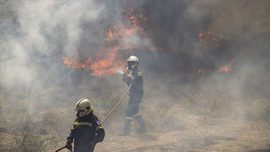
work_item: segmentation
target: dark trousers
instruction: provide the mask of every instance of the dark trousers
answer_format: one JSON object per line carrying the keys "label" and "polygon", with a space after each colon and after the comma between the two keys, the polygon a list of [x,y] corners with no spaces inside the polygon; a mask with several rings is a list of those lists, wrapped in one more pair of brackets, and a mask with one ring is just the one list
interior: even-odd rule
{"label": "dark trousers", "polygon": [[140,115],[139,110],[139,104],[141,103],[142,95],[130,95],[130,97],[126,110],[126,117],[124,130],[124,134],[130,134],[131,123],[132,119],[135,119],[138,123],[140,127],[141,131],[146,131],[144,120],[142,116]]}
{"label": "dark trousers", "polygon": [[74,152],[94,152],[94,149],[96,144],[83,144],[81,145],[77,144],[79,145],[74,145]]}

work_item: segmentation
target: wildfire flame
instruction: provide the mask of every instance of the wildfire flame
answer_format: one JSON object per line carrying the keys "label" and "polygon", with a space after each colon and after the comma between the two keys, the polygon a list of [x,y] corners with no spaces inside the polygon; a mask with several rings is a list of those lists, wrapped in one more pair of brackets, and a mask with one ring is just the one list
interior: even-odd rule
{"label": "wildfire flame", "polygon": [[224,38],[223,36],[219,36],[211,31],[209,31],[203,32],[203,31],[198,34],[198,35],[200,42],[201,42],[209,46],[213,47],[217,47],[221,46],[220,44],[220,40]]}
{"label": "wildfire flame", "polygon": [[[126,5],[119,11],[124,14],[124,20],[120,21],[118,25],[113,25],[107,29],[106,37],[103,42],[117,41],[118,43],[112,43],[116,46],[112,46],[109,48],[104,48],[96,54],[93,58],[91,56],[86,60],[81,60],[78,56],[76,60],[74,57],[63,57],[64,65],[65,63],[66,68],[80,69],[85,70],[90,70],[92,76],[96,76],[105,77],[110,76],[114,73],[122,73],[126,63],[123,59],[118,50],[135,50],[133,49],[148,50],[160,51],[164,49],[159,49],[151,46],[149,47],[145,46],[141,46],[141,44],[134,43],[130,43],[123,45],[122,43],[130,40],[132,41],[134,35],[145,36],[147,35],[144,29],[145,23],[147,20],[141,12],[138,16],[133,8],[128,8]],[[109,43],[111,45],[113,44]]]}
{"label": "wildfire flame", "polygon": [[[88,59],[88,60],[83,61],[78,58],[77,60],[73,57],[67,58],[69,57],[64,57],[62,58],[67,69],[68,68],[79,69],[84,70],[88,70],[92,71],[91,75],[93,76],[97,76],[104,77],[111,76],[112,74],[117,72],[117,70],[122,69],[125,67],[125,62],[124,62],[119,58],[121,57],[118,53],[118,48],[115,48],[111,49],[113,50],[109,49],[105,51],[101,51],[101,53],[97,54],[95,58],[99,60],[93,61],[92,60],[90,56]],[[101,59],[98,57],[102,54],[106,54],[108,55],[104,58],[101,58]]]}
{"label": "wildfire flame", "polygon": [[112,49],[110,49],[101,53],[102,54],[104,54],[106,51],[107,57],[108,58],[105,58],[93,63],[91,66],[91,70],[93,70],[93,74],[92,72],[91,75],[96,76],[102,76],[104,77],[112,75],[112,73],[116,73],[119,68],[122,69],[125,67],[125,62],[121,60],[121,56],[118,52],[119,48],[117,47],[116,47],[111,50]]}
{"label": "wildfire flame", "polygon": [[216,70],[213,69],[208,69],[208,70],[201,68],[197,71],[197,74],[204,74],[210,71],[214,71],[212,70],[216,71],[217,70],[218,72],[229,72],[230,71],[233,64],[236,60],[236,58],[234,58],[230,63],[219,68],[218,67],[218,71],[216,68]]}
{"label": "wildfire flame", "polygon": [[202,68],[200,68],[197,73],[200,74],[204,74],[205,72],[206,71]]}
{"label": "wildfire flame", "polygon": [[68,57],[62,57],[63,60],[66,67],[67,68],[72,68],[72,65],[74,69],[81,69],[88,70],[90,66],[91,58],[90,56],[88,59],[89,60],[83,61],[83,63],[81,63],[79,57],[78,60],[76,60],[72,57],[71,56],[69,60]]}
{"label": "wildfire flame", "polygon": [[230,63],[226,65],[219,68],[218,72],[229,72],[231,69],[233,63],[234,63],[236,59],[234,58]]}
{"label": "wildfire flame", "polygon": [[[128,16],[127,19],[126,24],[122,23],[126,21],[119,21],[119,25],[117,26],[113,26],[109,28],[107,33],[106,36],[107,36],[104,40],[108,41],[119,40],[120,40],[132,35],[133,34],[138,33],[141,35],[145,35],[144,27],[140,26],[145,24],[142,22],[146,22],[146,18],[141,14],[137,17],[135,15],[134,9],[132,8],[130,8],[128,14],[127,12]],[[124,13],[126,12],[125,9],[121,9],[121,12]],[[124,29],[121,25],[125,24]],[[121,27],[123,28],[120,28]]]}

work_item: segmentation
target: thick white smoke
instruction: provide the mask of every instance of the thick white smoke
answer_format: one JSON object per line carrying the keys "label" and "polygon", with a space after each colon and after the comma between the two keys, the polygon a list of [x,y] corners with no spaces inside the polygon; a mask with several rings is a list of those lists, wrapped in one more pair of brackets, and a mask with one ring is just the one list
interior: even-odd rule
{"label": "thick white smoke", "polygon": [[[102,4],[97,5],[92,1],[26,1],[22,3],[14,4],[16,8],[18,27],[12,36],[1,37],[2,41],[1,50],[3,50],[3,57],[15,56],[15,59],[3,64],[1,76],[3,81],[10,82],[18,76],[21,76],[21,82],[28,83],[30,79],[35,80],[34,75],[30,70],[23,70],[23,72],[18,69],[30,68],[35,62],[41,62],[34,59],[37,59],[47,63],[56,61],[51,61],[50,57],[57,55],[58,52],[62,52],[66,55],[75,55],[79,42],[84,31],[82,30],[81,25],[84,21],[93,22],[97,19],[100,14],[100,12],[103,8]],[[58,65],[49,65],[54,71],[49,70],[47,74],[53,72],[58,69],[53,69],[55,67],[59,68]]]}

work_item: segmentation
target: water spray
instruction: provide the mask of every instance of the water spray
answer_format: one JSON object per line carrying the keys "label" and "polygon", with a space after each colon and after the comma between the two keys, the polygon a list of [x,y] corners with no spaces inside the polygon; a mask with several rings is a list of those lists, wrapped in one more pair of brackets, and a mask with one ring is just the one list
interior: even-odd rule
{"label": "water spray", "polygon": [[117,70],[116,68],[116,72],[122,74],[123,76],[124,72],[122,69],[118,68]]}

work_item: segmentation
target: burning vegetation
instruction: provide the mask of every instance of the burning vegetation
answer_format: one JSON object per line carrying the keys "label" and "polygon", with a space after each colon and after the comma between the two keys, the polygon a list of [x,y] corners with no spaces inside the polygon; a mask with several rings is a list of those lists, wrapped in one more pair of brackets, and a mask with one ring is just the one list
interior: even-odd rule
{"label": "burning vegetation", "polygon": [[208,32],[200,32],[198,35],[200,42],[205,44],[206,45],[210,47],[219,47],[221,46],[221,42],[219,41],[223,41],[221,40],[226,39],[222,36],[219,36],[214,33],[210,31],[206,31]]}
{"label": "burning vegetation", "polygon": [[223,66],[219,68],[218,72],[229,72],[231,69],[232,65],[236,60],[237,59],[233,59],[228,65]]}
{"label": "burning vegetation", "polygon": [[[142,22],[146,22],[146,18],[141,14],[137,15],[133,8],[128,8],[125,4],[124,7],[120,10],[123,15],[123,20],[119,21],[118,25],[114,25],[108,28],[106,36],[103,43],[108,43],[116,40],[113,44],[106,48],[104,48],[97,53],[94,58],[90,57],[85,61],[81,61],[79,55],[76,60],[74,57],[64,57],[62,58],[67,69],[68,68],[87,70],[90,70],[92,76],[96,76],[105,77],[109,76],[117,72],[117,69],[124,69],[126,62],[125,60],[119,52],[121,50],[131,50],[135,49],[150,50],[159,50],[154,47],[151,48],[146,46],[141,46],[141,44],[132,43],[134,36],[138,35],[139,36],[145,36],[146,34],[143,27],[144,23]],[[128,44],[122,44],[126,42]]]}
{"label": "burning vegetation", "polygon": [[[236,60],[236,58],[234,58],[229,64],[222,66],[217,69],[214,70],[217,71],[221,73],[230,72],[233,64]],[[201,68],[196,72],[199,74],[206,74],[206,72],[210,72],[211,71],[212,73],[213,69],[205,69]]]}
{"label": "burning vegetation", "polygon": [[[90,56],[86,61],[79,60],[81,59],[78,56],[76,60],[72,57],[68,58],[69,57],[64,57],[62,58],[67,69],[68,68],[77,69],[82,70],[91,71],[91,75],[94,76],[106,77],[112,75],[112,74],[117,72],[117,69],[124,69],[125,65],[125,64],[124,60],[123,62],[121,57],[118,53],[118,49],[116,48],[112,48],[114,49],[109,49],[105,51],[100,51],[100,53],[96,55],[96,58],[94,58],[98,61],[93,61],[93,63]],[[106,58],[105,58],[101,55],[106,55]]]}

